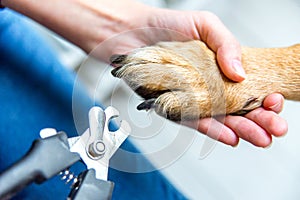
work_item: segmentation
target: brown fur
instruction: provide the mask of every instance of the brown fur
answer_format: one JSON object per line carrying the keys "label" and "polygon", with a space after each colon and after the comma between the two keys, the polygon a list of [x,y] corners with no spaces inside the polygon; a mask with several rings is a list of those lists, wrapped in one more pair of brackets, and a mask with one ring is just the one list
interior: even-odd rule
{"label": "brown fur", "polygon": [[235,83],[226,78],[219,69],[216,60],[215,54],[203,43],[199,41],[189,41],[187,42],[162,42],[155,45],[141,48],[135,50],[128,55],[113,56],[111,60],[113,65],[118,67],[112,71],[114,76],[121,78],[134,90],[145,99],[145,103],[140,104],[139,109],[146,109],[154,108],[158,114],[175,121],[196,119],[218,115],[231,114],[244,114],[262,105],[263,99],[268,95],[275,92],[279,92],[286,98],[292,100],[300,100],[300,44],[285,48],[254,48],[242,47],[242,64],[247,74],[247,79],[240,83]]}

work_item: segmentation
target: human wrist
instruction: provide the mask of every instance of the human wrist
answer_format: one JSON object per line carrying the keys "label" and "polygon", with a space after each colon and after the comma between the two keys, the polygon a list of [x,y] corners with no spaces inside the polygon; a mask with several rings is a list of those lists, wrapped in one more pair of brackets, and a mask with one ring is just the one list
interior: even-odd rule
{"label": "human wrist", "polygon": [[147,23],[148,17],[151,13],[152,7],[146,5],[136,1],[132,0],[97,0],[96,2],[93,0],[81,0],[82,4],[95,12],[96,17],[95,21],[101,23],[96,23],[93,27],[93,40],[89,49],[95,48],[98,44],[123,32],[126,32],[146,27],[149,27],[149,23]]}
{"label": "human wrist", "polygon": [[2,4],[7,7],[20,13],[36,21],[42,25],[62,36],[76,45],[77,45],[87,52],[87,46],[89,46],[91,35],[93,35],[93,20],[97,19],[92,9],[92,5],[88,6],[84,6],[82,2],[86,2],[92,3],[97,1],[83,0],[53,0],[49,1],[29,0],[1,0]]}

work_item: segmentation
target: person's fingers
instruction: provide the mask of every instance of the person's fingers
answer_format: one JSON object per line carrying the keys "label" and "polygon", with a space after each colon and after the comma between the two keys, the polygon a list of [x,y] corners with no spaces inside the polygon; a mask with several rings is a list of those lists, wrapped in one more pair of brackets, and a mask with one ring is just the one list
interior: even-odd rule
{"label": "person's fingers", "polygon": [[254,122],[244,117],[240,116],[230,116],[230,115],[225,118],[225,125],[231,129],[241,138],[251,143],[256,146],[261,147],[266,147],[270,145],[272,141],[272,137],[262,128]]}
{"label": "person's fingers", "polygon": [[284,103],[284,98],[281,94],[277,93],[275,93],[270,95],[269,95],[264,99],[263,106],[266,109],[271,110],[277,113],[280,113],[282,111]]}
{"label": "person's fingers", "polygon": [[239,140],[237,136],[232,130],[225,126],[220,122],[213,118],[204,118],[204,119],[193,121],[186,121],[181,123],[184,125],[193,128],[213,139],[217,140],[223,143],[228,145],[235,146],[238,144]]}
{"label": "person's fingers", "polygon": [[228,29],[224,25],[220,20],[220,19],[213,14],[208,12],[203,12],[203,19],[202,23],[199,23],[200,28],[199,29],[201,40],[205,42],[217,55],[217,60],[220,67],[224,74],[230,79],[238,82],[242,81],[246,78],[246,74],[242,66],[241,61],[241,47],[239,43]]}
{"label": "person's fingers", "polygon": [[184,122],[184,125],[191,127],[208,136],[225,144],[233,146],[237,145],[239,141],[239,137],[244,140],[249,142],[256,146],[261,147],[265,147],[269,146],[272,142],[272,135],[279,137],[287,133],[288,127],[286,121],[277,115],[275,112],[261,108],[258,108],[245,115],[245,117],[241,116],[226,116],[223,125],[223,120],[220,122],[213,118],[207,118],[192,122]]}
{"label": "person's fingers", "polygon": [[236,57],[240,54],[240,49],[238,44],[232,44],[234,43],[228,44],[225,43],[217,49],[217,60],[220,67],[223,73],[230,79],[234,81],[239,82],[243,81],[246,77],[246,73],[243,68],[242,66],[241,59]]}
{"label": "person's fingers", "polygon": [[271,135],[278,137],[282,136],[286,134],[288,130],[288,126],[286,121],[274,112],[269,110],[265,110],[264,108],[258,108],[254,110],[245,115],[245,117],[254,122],[264,129]]}

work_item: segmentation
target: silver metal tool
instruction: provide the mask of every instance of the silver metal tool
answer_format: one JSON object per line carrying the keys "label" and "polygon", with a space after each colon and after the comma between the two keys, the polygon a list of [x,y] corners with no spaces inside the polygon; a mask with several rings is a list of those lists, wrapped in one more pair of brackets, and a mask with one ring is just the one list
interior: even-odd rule
{"label": "silver metal tool", "polygon": [[86,165],[88,169],[95,169],[97,179],[107,180],[109,161],[112,156],[128,136],[130,132],[130,128],[129,124],[125,121],[121,121],[120,126],[118,130],[113,132],[109,130],[109,124],[112,119],[119,116],[119,112],[114,108],[110,106],[103,110],[99,107],[94,107],[90,109],[89,114],[89,121],[90,127],[80,136],[68,139],[71,152],[75,152],[79,154],[81,158]]}

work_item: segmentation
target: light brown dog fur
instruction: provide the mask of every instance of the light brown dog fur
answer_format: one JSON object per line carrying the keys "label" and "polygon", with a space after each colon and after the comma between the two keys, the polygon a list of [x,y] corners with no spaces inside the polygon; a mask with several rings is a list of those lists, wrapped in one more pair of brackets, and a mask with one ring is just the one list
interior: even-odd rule
{"label": "light brown dog fur", "polygon": [[149,46],[137,49],[133,51],[128,55],[120,55],[112,56],[111,61],[117,68],[112,71],[113,75],[122,79],[145,100],[138,108],[146,110],[152,108],[160,115],[175,121],[188,120],[227,114],[236,114],[241,115],[261,106],[264,99],[267,95],[276,92],[281,93],[287,99],[300,101],[300,44],[285,48],[254,48],[242,47],[242,64],[247,74],[247,79],[240,83],[235,83],[226,78],[219,69],[214,52],[209,49],[205,44],[199,41],[189,41],[187,42],[162,42],[153,46]]}

